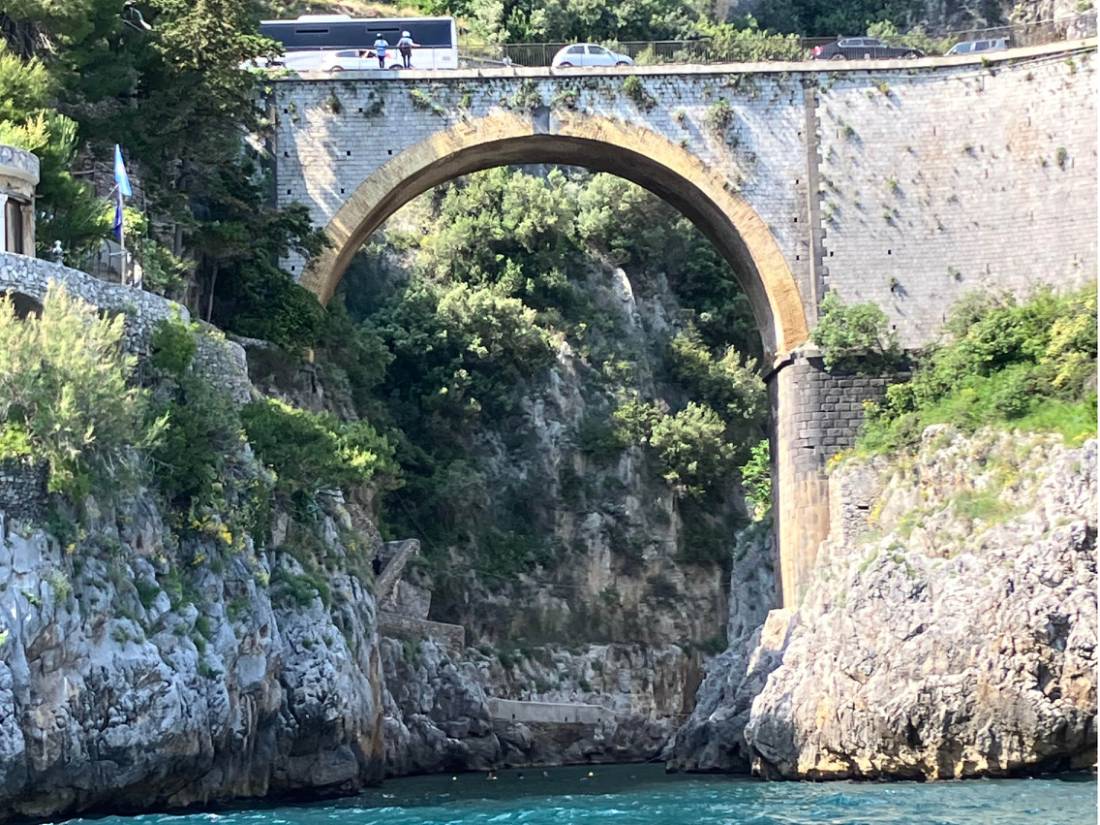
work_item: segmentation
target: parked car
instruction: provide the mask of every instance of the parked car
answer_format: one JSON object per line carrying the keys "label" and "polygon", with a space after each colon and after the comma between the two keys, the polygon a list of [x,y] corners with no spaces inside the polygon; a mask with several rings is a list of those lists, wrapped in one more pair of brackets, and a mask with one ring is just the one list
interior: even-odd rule
{"label": "parked car", "polygon": [[[320,55],[318,69],[331,72],[375,70],[380,69],[375,51],[370,49],[345,49],[315,53]],[[392,47],[387,50],[385,58],[386,68],[391,69],[398,69],[402,67],[401,58],[396,48]],[[298,66],[298,70],[304,70],[303,66]],[[288,64],[288,68],[295,68]]]}
{"label": "parked car", "polygon": [[574,44],[560,49],[552,59],[551,66],[557,68],[604,66],[623,66],[632,65],[633,61],[629,56],[616,53],[602,46],[591,44]]}
{"label": "parked car", "polygon": [[979,52],[1006,50],[1008,47],[1008,38],[994,38],[990,39],[962,41],[954,45],[946,54],[948,56],[969,54]]}
{"label": "parked car", "polygon": [[914,47],[889,45],[878,39],[869,37],[840,38],[837,42],[813,47],[811,57],[816,60],[825,59],[833,60],[858,59],[894,58],[900,57],[915,58],[925,55],[922,51]]}

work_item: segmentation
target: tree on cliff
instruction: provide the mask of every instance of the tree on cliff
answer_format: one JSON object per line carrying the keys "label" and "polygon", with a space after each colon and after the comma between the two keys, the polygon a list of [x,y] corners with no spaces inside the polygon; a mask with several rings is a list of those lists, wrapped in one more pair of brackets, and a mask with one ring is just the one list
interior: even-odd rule
{"label": "tree on cliff", "polygon": [[[140,176],[145,207],[154,219],[139,250],[155,256],[160,245],[173,254],[191,256],[197,289],[189,290],[192,307],[208,317],[214,292],[223,292],[222,318],[231,321],[241,300],[245,314],[261,314],[249,299],[265,300],[274,315],[299,315],[304,299],[276,263],[281,250],[289,247],[315,249],[317,241],[302,210],[279,211],[268,207],[260,184],[264,172],[245,149],[244,135],[264,127],[255,99],[255,78],[241,65],[270,51],[273,44],[256,34],[252,4],[246,0],[150,0],[137,4],[150,31],[139,30],[123,20],[123,0],[11,0],[0,15],[0,27],[10,51],[0,53],[0,88],[18,90],[0,103],[0,135],[33,132],[19,141],[43,158],[39,239],[46,248],[56,239],[77,256],[93,247],[111,230],[104,206],[69,173],[76,160],[101,155],[115,143],[123,145]],[[175,232],[153,233],[155,226],[174,225]],[[257,294],[259,280],[270,284]]]}

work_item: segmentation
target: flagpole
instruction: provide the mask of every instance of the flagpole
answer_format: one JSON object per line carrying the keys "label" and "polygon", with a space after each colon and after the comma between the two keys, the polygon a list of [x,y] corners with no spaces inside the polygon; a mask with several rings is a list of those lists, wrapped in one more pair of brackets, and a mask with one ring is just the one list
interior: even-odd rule
{"label": "flagpole", "polygon": [[116,143],[114,155],[114,175],[117,191],[118,230],[121,256],[121,278],[123,284],[130,285],[129,269],[127,253],[125,243],[124,216],[124,198],[132,195],[132,189],[125,168],[120,146]]}
{"label": "flagpole", "polygon": [[119,202],[118,208],[122,217],[119,225],[120,259],[120,274],[122,285],[129,285],[127,252],[125,242],[125,215],[121,190],[117,195]]}

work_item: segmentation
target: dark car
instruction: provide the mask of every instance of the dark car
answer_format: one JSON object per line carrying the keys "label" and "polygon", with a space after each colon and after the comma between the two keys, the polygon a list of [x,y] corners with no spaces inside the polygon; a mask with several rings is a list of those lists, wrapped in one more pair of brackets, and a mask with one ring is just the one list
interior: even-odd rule
{"label": "dark car", "polygon": [[842,60],[847,59],[915,58],[920,57],[924,54],[921,50],[911,47],[889,45],[875,38],[867,37],[840,38],[836,42],[813,47],[812,59]]}

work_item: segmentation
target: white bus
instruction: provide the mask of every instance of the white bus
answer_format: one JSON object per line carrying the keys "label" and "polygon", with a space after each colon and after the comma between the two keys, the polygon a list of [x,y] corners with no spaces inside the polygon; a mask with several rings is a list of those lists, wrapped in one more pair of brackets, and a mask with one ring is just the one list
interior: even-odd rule
{"label": "white bus", "polygon": [[396,44],[406,30],[416,45],[412,52],[411,69],[454,69],[458,67],[457,31],[454,19],[449,17],[427,18],[372,18],[358,19],[345,15],[303,15],[294,20],[273,20],[261,21],[259,33],[280,43],[285,53],[283,64],[286,68],[297,71],[326,70],[330,71],[380,69],[374,45],[380,37],[388,42],[384,60],[384,69],[399,69],[404,65]]}

